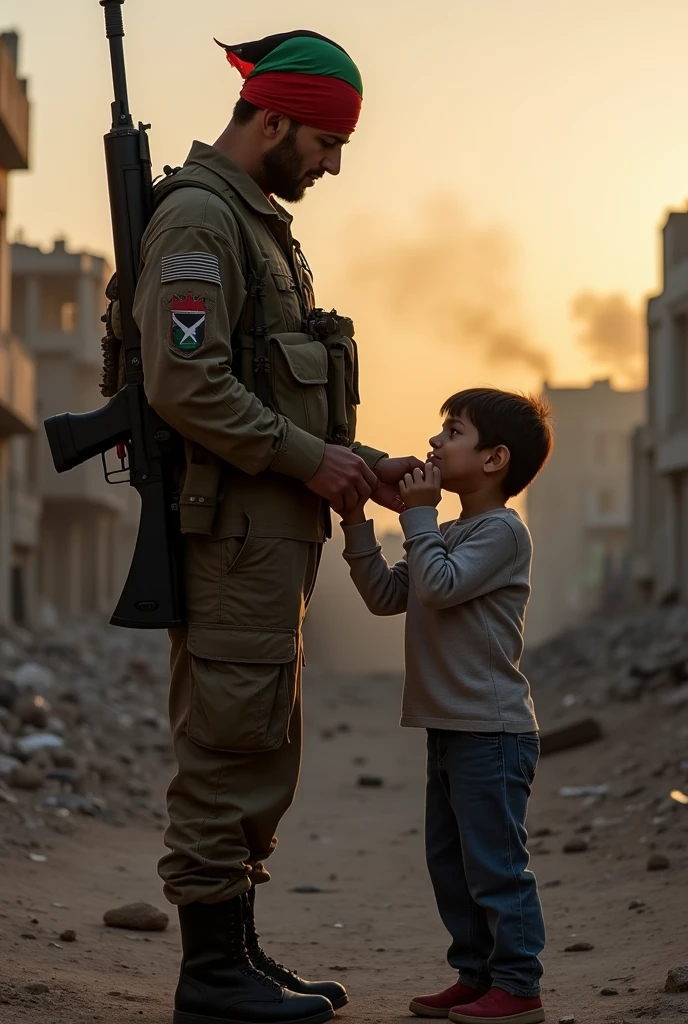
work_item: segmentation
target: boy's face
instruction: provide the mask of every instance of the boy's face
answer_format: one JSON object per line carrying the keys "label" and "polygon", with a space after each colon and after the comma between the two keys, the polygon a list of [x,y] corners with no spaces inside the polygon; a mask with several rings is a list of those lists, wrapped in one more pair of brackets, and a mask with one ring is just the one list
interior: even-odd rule
{"label": "boy's face", "polygon": [[464,412],[458,416],[448,416],[444,421],[441,432],[430,439],[431,451],[427,459],[440,469],[443,488],[453,491],[470,490],[486,482],[486,474],[491,454],[491,449],[478,450],[479,434],[477,429]]}

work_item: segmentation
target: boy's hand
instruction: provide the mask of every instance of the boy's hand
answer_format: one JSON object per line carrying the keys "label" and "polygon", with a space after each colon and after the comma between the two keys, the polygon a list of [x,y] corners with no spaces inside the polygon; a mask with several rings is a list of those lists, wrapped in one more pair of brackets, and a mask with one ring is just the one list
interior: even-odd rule
{"label": "boy's hand", "polygon": [[417,468],[411,473],[407,473],[399,485],[400,496],[407,508],[426,506],[437,507],[441,499],[441,474],[440,469],[428,461],[423,470]]}
{"label": "boy's hand", "polygon": [[333,507],[341,517],[343,525],[350,526],[362,524],[366,521],[365,507],[368,499],[360,496],[353,491],[349,491],[337,508]]}

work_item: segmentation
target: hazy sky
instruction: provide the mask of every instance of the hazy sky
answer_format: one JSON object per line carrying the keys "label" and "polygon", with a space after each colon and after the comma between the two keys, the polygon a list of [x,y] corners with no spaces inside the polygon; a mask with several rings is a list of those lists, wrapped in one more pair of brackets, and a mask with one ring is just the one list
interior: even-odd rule
{"label": "hazy sky", "polygon": [[[658,230],[668,208],[682,208],[688,191],[688,130],[686,126],[688,6],[683,0],[373,0],[231,3],[223,0],[127,0],[124,6],[131,105],[135,118],[151,121],[154,168],[183,161],[193,137],[212,142],[228,119],[240,82],[211,38],[235,42],[301,26],[331,35],[351,52],[363,71],[364,110],[339,179],[320,182],[296,212],[296,230],[314,267],[321,305],[337,305],[357,321],[363,368],[362,432],[371,443],[423,452],[441,400],[452,390],[477,383],[530,388],[538,385],[545,367],[553,383],[585,382],[605,368],[591,333],[595,312],[620,311],[612,345],[614,359],[623,359],[623,326],[658,282]],[[72,246],[108,253],[110,238],[100,135],[109,127],[110,80],[101,9],[96,0],[1,0],[0,27],[21,31],[20,72],[28,78],[32,109],[32,170],[13,176],[11,230],[44,247],[63,234]],[[639,343],[631,323],[629,346]],[[416,265],[422,288],[414,291]],[[508,358],[512,338],[518,358]]]}

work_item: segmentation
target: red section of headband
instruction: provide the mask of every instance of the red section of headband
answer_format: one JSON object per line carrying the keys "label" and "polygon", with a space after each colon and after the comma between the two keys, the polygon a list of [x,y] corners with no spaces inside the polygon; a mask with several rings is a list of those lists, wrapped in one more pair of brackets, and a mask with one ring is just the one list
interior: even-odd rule
{"label": "red section of headband", "polygon": [[245,81],[241,93],[243,98],[261,109],[274,110],[293,120],[325,132],[350,135],[355,129],[362,105],[361,95],[350,84],[338,78],[283,72],[266,72],[254,76]]}

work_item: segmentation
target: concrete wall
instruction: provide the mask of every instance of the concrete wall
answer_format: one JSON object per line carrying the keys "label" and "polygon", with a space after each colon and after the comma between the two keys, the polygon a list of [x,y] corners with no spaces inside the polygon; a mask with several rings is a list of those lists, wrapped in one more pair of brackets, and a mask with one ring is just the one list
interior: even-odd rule
{"label": "concrete wall", "polygon": [[36,608],[36,551],[38,539],[39,502],[31,466],[31,436],[36,428],[34,361],[11,331],[11,294],[10,257],[6,234],[10,172],[28,168],[28,148],[29,106],[26,94],[26,83],[17,77],[18,37],[13,32],[0,36],[0,623],[7,623],[14,620],[30,624]]}
{"label": "concrete wall", "polygon": [[[36,438],[35,454],[42,505],[39,545],[38,587],[45,612],[69,618],[93,612],[108,613],[114,607],[127,572],[136,534],[139,505],[138,495],[126,484],[115,486],[106,483],[100,459],[93,459],[67,473],[57,475],[42,428]],[[41,423],[47,417],[67,411],[79,413],[91,411],[105,402],[100,394],[102,317],[105,307],[104,288],[112,272],[103,259],[89,254],[69,252],[63,240],[57,240],[50,252],[17,243],[12,248],[13,291],[12,328],[21,335],[37,360],[37,392]],[[113,456],[108,463],[114,468]]]}
{"label": "concrete wall", "polygon": [[635,434],[633,449],[633,577],[639,593],[646,601],[661,602],[677,600],[688,601],[688,213],[669,214],[662,235],[663,291],[649,301],[647,310],[649,379],[646,422]]}
{"label": "concrete wall", "polygon": [[629,569],[631,524],[631,446],[634,430],[644,419],[645,393],[641,391],[615,391],[608,381],[599,381],[589,388],[544,388],[554,414],[555,446],[551,460],[527,492],[527,519],[534,541],[532,584],[533,590],[526,621],[526,636],[528,643],[539,643],[563,629],[576,623],[582,616],[599,607],[611,607],[622,598]]}

